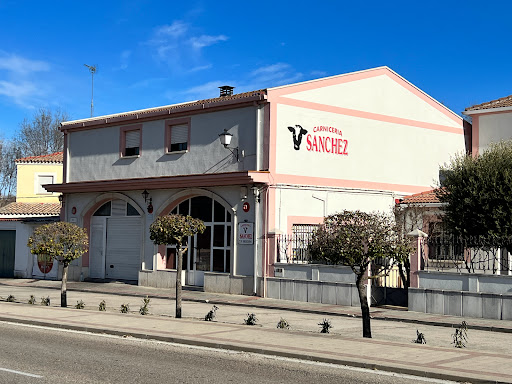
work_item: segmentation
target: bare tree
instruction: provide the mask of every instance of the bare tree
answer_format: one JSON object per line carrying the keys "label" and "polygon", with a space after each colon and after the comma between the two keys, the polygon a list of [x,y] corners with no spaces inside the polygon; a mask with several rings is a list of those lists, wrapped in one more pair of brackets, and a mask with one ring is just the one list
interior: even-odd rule
{"label": "bare tree", "polygon": [[30,120],[26,118],[21,122],[19,131],[14,141],[16,145],[20,150],[23,156],[39,156],[58,152],[63,150],[63,135],[59,128],[61,122],[66,120],[70,117],[66,113],[60,110],[52,111],[41,107]]}
{"label": "bare tree", "polygon": [[1,140],[0,143],[0,196],[3,202],[9,202],[9,199],[14,195],[16,188],[16,168],[15,159],[21,156],[21,152],[13,142]]}

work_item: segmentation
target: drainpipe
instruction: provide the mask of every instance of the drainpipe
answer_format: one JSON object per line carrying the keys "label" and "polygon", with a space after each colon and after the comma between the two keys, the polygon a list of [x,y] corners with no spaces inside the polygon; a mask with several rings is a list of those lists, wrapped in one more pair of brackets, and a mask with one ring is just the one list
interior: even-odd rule
{"label": "drainpipe", "polygon": [[253,191],[255,204],[254,211],[254,233],[257,236],[254,236],[253,255],[253,274],[254,278],[253,285],[253,294],[256,295],[257,293],[257,276],[258,244],[259,234],[261,233],[258,228],[258,222],[259,224],[258,218],[260,206],[259,201],[259,191],[257,187],[253,187]]}

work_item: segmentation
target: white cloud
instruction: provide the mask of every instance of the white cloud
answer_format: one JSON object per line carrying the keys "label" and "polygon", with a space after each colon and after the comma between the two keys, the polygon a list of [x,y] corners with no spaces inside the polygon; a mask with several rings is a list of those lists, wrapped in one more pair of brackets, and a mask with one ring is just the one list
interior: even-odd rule
{"label": "white cloud", "polygon": [[206,64],[208,65],[197,66],[192,68],[187,72],[197,72],[210,69],[214,66],[211,64]]}
{"label": "white cloud", "polygon": [[156,28],[155,33],[155,37],[165,38],[166,37],[177,38],[183,35],[187,32],[188,28],[187,24],[183,22],[178,20],[179,21],[175,21],[170,25],[164,25]]}
{"label": "white cloud", "polygon": [[224,41],[228,40],[228,37],[224,35],[213,36],[207,35],[202,35],[198,37],[193,37],[190,39],[190,43],[194,49],[200,49],[205,47],[210,46],[218,42]]}
{"label": "white cloud", "polygon": [[30,101],[35,97],[40,96],[41,93],[34,83],[28,81],[24,81],[17,83],[5,81],[0,81],[0,94],[7,97],[11,99],[20,106],[27,108],[33,108]]}
{"label": "white cloud", "polygon": [[211,98],[219,96],[219,91],[218,87],[227,84],[232,84],[232,82],[220,81],[216,81],[212,81],[198,86],[192,87],[184,91],[183,93],[194,97],[198,99]]}
{"label": "white cloud", "polygon": [[250,73],[251,80],[250,81],[255,87],[255,89],[264,88],[294,83],[303,79],[303,74],[299,72],[295,72],[289,64],[285,63],[278,63],[269,65],[258,68]]}
{"label": "white cloud", "polygon": [[34,72],[45,71],[49,71],[50,67],[49,63],[43,61],[35,60],[31,60],[18,56],[14,54],[9,55],[0,53],[0,70],[4,70],[21,75],[27,75]]}
{"label": "white cloud", "polygon": [[121,52],[120,58],[121,66],[120,64],[120,69],[124,70],[128,68],[128,63],[132,53],[130,50],[125,50]]}

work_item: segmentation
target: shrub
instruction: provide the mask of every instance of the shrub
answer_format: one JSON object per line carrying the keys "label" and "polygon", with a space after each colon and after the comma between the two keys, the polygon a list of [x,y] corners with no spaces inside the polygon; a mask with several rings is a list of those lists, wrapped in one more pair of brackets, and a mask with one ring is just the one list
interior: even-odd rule
{"label": "shrub", "polygon": [[417,329],[417,338],[414,340],[412,341],[415,343],[422,344],[426,344],[426,339],[423,333],[420,333]]}
{"label": "shrub", "polygon": [[330,329],[333,327],[329,319],[323,319],[323,321],[317,324],[321,327],[320,332],[323,333],[330,333]]}
{"label": "shrub", "polygon": [[31,295],[28,301],[28,304],[34,305],[36,302],[36,300],[34,295]]}
{"label": "shrub", "polygon": [[13,295],[9,295],[6,300],[8,302],[15,302],[16,300],[14,296]]}
{"label": "shrub", "polygon": [[140,307],[139,309],[139,313],[142,315],[148,315],[149,313],[149,304],[150,300],[148,296],[146,296],[146,297],[142,299],[143,303]]}
{"label": "shrub", "polygon": [[456,328],[454,333],[452,336],[453,339],[452,344],[457,348],[465,348],[468,340],[467,335],[467,324],[465,321],[461,321],[463,322]]}
{"label": "shrub", "polygon": [[85,303],[81,300],[79,301],[77,301],[77,303],[74,307],[77,309],[84,309],[85,305]]}
{"label": "shrub", "polygon": [[246,318],[244,321],[244,323],[247,325],[256,325],[257,321],[258,321],[255,314],[254,313],[248,314],[247,320]]}
{"label": "shrub", "polygon": [[129,306],[129,304],[121,304],[120,311],[122,313],[128,313],[130,309]]}
{"label": "shrub", "polygon": [[105,300],[102,300],[99,304],[99,308],[98,306],[99,311],[106,311],[106,304]]}
{"label": "shrub", "polygon": [[50,306],[50,298],[49,296],[47,297],[42,297],[41,300],[41,305],[46,306]]}
{"label": "shrub", "polygon": [[215,305],[213,305],[212,309],[206,314],[204,320],[207,321],[213,321],[216,316],[216,312],[218,309],[219,308]]}
{"label": "shrub", "polygon": [[283,318],[281,318],[279,322],[277,324],[277,328],[280,329],[289,329],[290,327],[289,323]]}

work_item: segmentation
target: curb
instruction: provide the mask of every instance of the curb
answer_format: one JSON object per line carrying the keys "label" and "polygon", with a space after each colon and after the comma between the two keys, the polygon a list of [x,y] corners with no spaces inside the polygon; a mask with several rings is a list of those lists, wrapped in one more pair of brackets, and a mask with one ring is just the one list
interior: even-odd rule
{"label": "curb", "polygon": [[237,345],[226,343],[221,344],[212,342],[200,341],[177,337],[158,336],[147,333],[127,332],[117,331],[106,328],[100,328],[62,324],[56,324],[48,322],[33,320],[29,320],[0,316],[0,321],[39,326],[44,326],[49,328],[62,329],[117,336],[127,336],[139,339],[148,340],[153,340],[184,345],[196,346],[241,352],[254,353],[269,356],[274,356],[339,365],[389,372],[427,378],[460,382],[483,383],[507,384],[507,382],[479,379],[471,377],[433,372],[417,369],[396,367],[379,364],[339,359],[320,357],[314,357],[291,352],[285,352]]}

